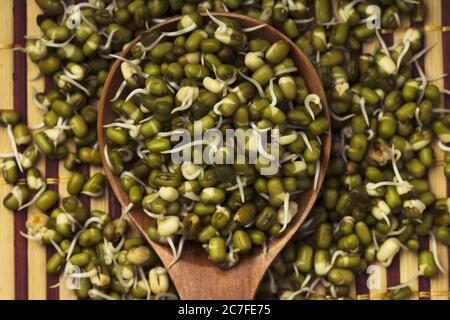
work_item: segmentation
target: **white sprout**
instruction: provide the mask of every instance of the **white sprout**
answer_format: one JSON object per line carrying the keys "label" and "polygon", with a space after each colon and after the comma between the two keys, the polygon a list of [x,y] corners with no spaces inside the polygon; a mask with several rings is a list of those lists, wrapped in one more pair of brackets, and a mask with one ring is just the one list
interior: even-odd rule
{"label": "white sprout", "polygon": [[215,130],[219,130],[222,126],[224,118],[223,120],[223,116],[219,115],[219,119],[215,127],[214,128]]}
{"label": "white sprout", "polygon": [[429,232],[429,234],[431,241],[431,251],[433,255],[436,265],[440,271],[440,272],[445,273],[445,269],[443,267],[440,262],[439,257],[437,246],[437,241],[435,236],[433,232]]}
{"label": "white sprout", "polygon": [[136,126],[129,123],[118,122],[114,122],[103,126],[105,128],[111,128],[118,127],[124,129],[135,130],[136,128]]}
{"label": "white sprout", "polygon": [[281,164],[284,163],[289,162],[293,162],[299,158],[299,155],[297,154],[290,154],[286,153],[283,158],[280,162]]}
{"label": "white sprout", "polygon": [[155,214],[144,208],[143,210],[147,215],[153,219],[158,220],[162,220],[166,218],[164,214]]}
{"label": "white sprout", "polygon": [[313,151],[313,149],[305,132],[301,131],[297,133],[299,133],[300,134],[304,141],[307,147],[310,151]]}
{"label": "white sprout", "polygon": [[189,26],[181,30],[176,31],[172,32],[163,32],[153,43],[146,47],[142,47],[144,51],[149,51],[153,49],[157,45],[166,37],[174,37],[182,35],[190,32],[196,29],[197,27],[198,26],[194,23]]}
{"label": "white sprout", "polygon": [[310,17],[312,18],[301,19],[297,19],[293,20],[296,24],[306,24],[310,23],[314,21],[314,17]]}
{"label": "white sprout", "polygon": [[298,295],[305,292],[312,293],[314,294],[316,292],[313,289],[309,288],[302,288],[297,291],[290,293],[292,294],[284,299],[287,300],[292,300]]}
{"label": "white sprout", "polygon": [[[415,34],[415,30],[413,29],[408,29],[405,34],[403,38],[402,42],[404,46],[399,55],[397,62],[397,66],[396,70],[398,71],[400,69],[401,63],[403,59],[408,52],[410,48],[411,44],[414,39]],[[425,50],[425,52],[423,54],[427,52]]]}
{"label": "white sprout", "polygon": [[418,127],[419,131],[421,131],[423,127],[423,124],[420,118],[420,109],[418,106],[415,110],[414,115],[417,122],[418,123]]}
{"label": "white sprout", "polygon": [[289,204],[290,194],[287,192],[285,192],[284,197],[283,212],[284,214],[283,219],[283,223],[282,227],[279,232],[280,233],[281,233],[287,228],[289,221]]}
{"label": "white sprout", "polygon": [[35,203],[40,196],[44,193],[46,189],[46,185],[44,183],[44,185],[34,196],[29,202],[25,204],[20,206],[18,210],[19,211],[20,211],[30,206]]}
{"label": "white sprout", "polygon": [[75,38],[76,34],[73,34],[69,39],[62,43],[56,43],[52,41],[49,41],[37,36],[25,36],[25,39],[37,40],[41,43],[47,47],[56,48],[62,48],[70,44],[71,41]]}
{"label": "white sprout", "polygon": [[80,13],[81,19],[82,21],[88,25],[90,29],[91,29],[95,32],[99,31],[98,30],[96,26],[97,25],[92,24],[84,15]]}
{"label": "white sprout", "polygon": [[108,146],[109,145],[105,144],[104,151],[104,155],[106,163],[109,168],[109,169],[113,170],[113,166],[110,159],[108,150]]}
{"label": "white sprout", "polygon": [[4,154],[0,154],[0,158],[4,159],[9,158],[11,158],[15,156],[14,153],[2,153]]}
{"label": "white sprout", "polygon": [[218,115],[221,116],[223,115],[221,111],[220,112],[219,107],[223,104],[227,102],[226,99],[222,99],[222,100],[216,103],[213,107],[213,112]]}
{"label": "white sprout", "polygon": [[178,244],[178,249],[175,256],[174,257],[173,261],[171,263],[168,268],[169,269],[180,260],[182,253],[185,241],[185,236],[182,236]]}
{"label": "white sprout", "polygon": [[266,240],[265,240],[262,245],[262,251],[264,255],[267,255],[268,253],[268,245]]}
{"label": "white sprout", "polygon": [[125,177],[125,176],[130,178],[137,182],[139,184],[145,189],[147,193],[151,193],[153,191],[151,187],[150,187],[140,179],[137,177],[132,173],[128,171],[124,171],[121,176],[121,177]]}
{"label": "white sprout", "polygon": [[247,33],[257,31],[257,30],[265,28],[267,25],[263,23],[264,24],[260,24],[253,27],[245,28],[241,29],[242,32]]}
{"label": "white sprout", "polygon": [[135,95],[142,94],[146,95],[150,93],[145,89],[139,88],[134,90],[126,97],[125,101],[127,102],[132,99]]}
{"label": "white sprout", "polygon": [[[318,25],[326,27],[330,27],[338,24],[339,22],[333,17],[329,22],[323,23],[319,23]],[[330,43],[329,45],[331,45]]]}
{"label": "white sprout", "polygon": [[350,10],[355,6],[364,0],[353,0],[345,6],[342,13],[343,13],[343,17],[344,22],[347,22],[350,16]]}
{"label": "white sprout", "polygon": [[391,237],[393,236],[396,236],[402,234],[403,232],[407,227],[406,225],[401,228],[397,230],[391,231],[385,235]]}
{"label": "white sprout", "polygon": [[308,298],[311,293],[315,293],[314,288],[320,283],[318,282],[323,282],[323,278],[318,277],[318,278],[315,279],[311,284],[309,288],[311,290],[307,291],[306,299],[307,298]]}
{"label": "white sprout", "polygon": [[272,102],[271,100],[270,106],[275,107],[277,103],[277,98],[275,93],[274,90],[273,81],[274,83],[275,78],[271,78],[269,82],[269,91],[271,98]]}
{"label": "white sprout", "polygon": [[381,36],[379,31],[377,30],[379,29],[375,29],[376,35],[378,39],[383,50],[388,57],[391,57],[389,50],[386,44]]}
{"label": "white sprout", "polygon": [[7,127],[7,132],[8,138],[10,142],[11,146],[13,150],[14,156],[16,160],[20,172],[24,172],[20,159],[20,157],[18,151],[11,124],[10,126],[9,124]]}
{"label": "white sprout", "polygon": [[[37,236],[25,233],[21,231],[19,231],[20,235],[25,238],[29,240],[34,241],[41,243],[42,243],[42,236]],[[45,228],[44,227],[41,231],[41,232],[44,231]]]}
{"label": "white sprout", "polygon": [[314,190],[317,190],[319,180],[320,172],[320,160],[319,158],[316,162],[316,165],[314,177]]}
{"label": "white sprout", "polygon": [[332,118],[333,119],[337,121],[342,122],[346,121],[354,117],[356,114],[353,113],[345,116],[343,117],[339,116],[332,111],[330,111],[330,114]]}
{"label": "white sprout", "polygon": [[[427,78],[424,72],[417,61],[414,62],[414,63],[416,67],[420,76],[421,82],[420,89],[420,93],[418,98],[416,102],[419,104],[422,102],[423,98],[425,95],[426,87],[428,83]],[[422,124],[418,116],[416,116],[416,119],[418,119],[420,129],[422,126]]]}
{"label": "white sprout", "polygon": [[94,192],[84,191],[80,193],[89,197],[96,198],[97,198],[103,195],[104,194],[104,190],[101,190],[97,192]]}
{"label": "white sprout", "polygon": [[44,112],[44,113],[48,112],[48,108],[41,103],[39,101],[37,98],[37,92],[35,88],[32,88],[32,99],[33,103],[39,111]]}
{"label": "white sprout", "polygon": [[238,186],[241,199],[242,203],[245,203],[245,198],[244,189],[241,179],[239,175],[236,175],[236,182]]}
{"label": "white sprout", "polygon": [[67,252],[66,258],[66,262],[67,260],[68,262],[72,254],[74,249],[75,249],[75,244],[76,246],[79,237],[84,230],[85,229],[82,229],[75,235],[71,243]]}
{"label": "white sprout", "polygon": [[288,68],[280,70],[275,73],[276,78],[277,77],[287,74],[295,72],[299,71],[298,70],[298,68],[294,67],[290,67],[292,68]]}
{"label": "white sprout", "polygon": [[252,121],[251,123],[250,121],[250,126],[251,126],[253,130],[259,133],[263,133],[267,132],[271,130],[271,128],[267,128],[263,129],[258,128],[256,124]]}
{"label": "white sprout", "polygon": [[93,298],[98,297],[106,300],[110,300],[111,301],[116,300],[115,298],[97,289],[93,288],[94,289],[90,289],[88,292],[89,297]]}
{"label": "white sprout", "polygon": [[250,77],[249,77],[243,73],[239,70],[238,71],[239,75],[243,78],[252,83],[256,88],[261,98],[266,98],[266,96],[262,87],[257,81]]}
{"label": "white sprout", "polygon": [[[444,74],[443,74],[436,76],[431,77],[427,77],[427,81],[430,82],[434,82],[445,78],[449,75],[446,73]],[[417,81],[421,81],[421,79],[422,78],[418,77],[414,79]]]}
{"label": "white sprout", "polygon": [[315,120],[315,115],[311,107],[311,103],[314,103],[318,105],[320,110],[322,110],[322,105],[320,97],[316,94],[309,94],[305,99],[304,101],[305,107],[311,116],[312,119]]}
{"label": "white sprout", "polygon": [[127,281],[126,283],[122,276],[121,271],[117,262],[116,259],[113,258],[112,261],[114,265],[117,269],[118,267],[118,273],[117,271],[116,276],[119,282],[123,288],[128,289],[132,287],[134,283],[134,279],[129,279],[128,283]]}
{"label": "white sprout", "polygon": [[89,96],[90,96],[90,93],[88,89],[76,81],[65,75],[61,75],[60,78],[62,80],[65,82],[69,83],[81,90]]}
{"label": "white sprout", "polygon": [[438,141],[438,145],[439,149],[440,149],[445,152],[450,152],[450,147],[446,146],[442,141]]}
{"label": "white sprout", "polygon": [[146,79],[147,78],[149,77],[149,74],[143,72],[139,65],[135,64],[134,62],[123,57],[119,55],[115,54],[108,54],[108,56],[116,59],[121,61],[129,66],[140,76]]}
{"label": "white sprout", "polygon": [[141,278],[142,282],[143,280],[144,287],[147,293],[146,299],[149,300],[150,300],[151,296],[151,290],[149,284],[147,280],[142,266],[138,266],[137,269]]}
{"label": "white sprout", "polygon": [[151,152],[148,150],[143,150],[147,147],[141,142],[139,142],[136,151],[136,153],[140,159],[144,159],[146,154],[148,154]]}
{"label": "white sprout", "polygon": [[177,253],[177,249],[175,247],[173,240],[171,236],[167,237],[166,238],[167,242],[169,245],[172,251],[172,256],[173,254],[174,259],[176,259]]}
{"label": "white sprout", "polygon": [[434,42],[434,43],[427,47],[423,49],[414,55],[408,62],[408,63],[412,63],[418,60],[424,55],[428,52],[435,46],[437,42]]}
{"label": "white sprout", "polygon": [[378,250],[379,252],[379,246],[376,236],[375,229],[372,229],[371,234],[372,232],[372,241],[374,246],[377,252]]}
{"label": "white sprout", "polygon": [[[85,278],[90,278],[97,275],[97,271],[96,269],[92,269],[91,271],[79,273],[68,273],[64,275],[68,278],[74,278],[78,279]],[[66,264],[70,266],[70,262],[69,262]],[[66,269],[69,270],[71,269]]]}
{"label": "white sprout", "polygon": [[262,143],[261,133],[263,133],[268,131],[271,129],[267,129],[261,130],[252,122],[250,124],[253,130],[252,134],[256,139],[257,149],[259,153],[260,156],[262,157],[273,161],[276,158],[271,154],[267,153]]}
{"label": "white sprout", "polygon": [[266,200],[269,200],[270,198],[268,194],[264,193],[259,193],[260,196]]}
{"label": "white sprout", "polygon": [[365,121],[368,127],[370,127],[370,124],[368,116],[366,111],[366,107],[365,105],[366,101],[364,97],[360,97],[359,101],[361,112],[363,115]]}
{"label": "white sprout", "polygon": [[110,32],[109,37],[108,35],[107,40],[105,44],[106,45],[101,46],[100,49],[105,51],[110,49],[112,44],[113,38],[115,34],[115,33],[120,29],[116,28],[114,30]]}
{"label": "white sprout", "polygon": [[345,252],[341,250],[336,250],[333,255],[327,268],[327,273],[332,269],[336,261],[339,256],[345,256],[346,254]]}
{"label": "white sprout", "polygon": [[154,117],[154,115],[150,116],[146,118],[145,118],[139,122],[139,124],[143,124],[153,119]]}
{"label": "white sprout", "polygon": [[161,154],[172,154],[177,153],[184,150],[198,145],[209,144],[209,142],[205,140],[198,140],[191,142],[181,146],[174,149],[169,150],[161,152]]}
{"label": "white sprout", "polygon": [[394,286],[388,287],[387,289],[389,290],[398,291],[398,290],[408,286],[414,282],[420,276],[422,272],[420,270],[418,273],[411,278],[405,282],[401,284]]}
{"label": "white sprout", "polygon": [[[67,69],[64,67],[62,67],[62,69],[65,75],[71,79],[73,80],[81,80],[82,78],[80,79],[80,76],[72,73]],[[66,101],[71,97],[67,94],[67,99]]]}
{"label": "white sprout", "polygon": [[276,284],[272,270],[269,267],[267,274],[269,278],[269,289],[272,294],[274,294],[276,293],[278,289],[277,288],[277,284]]}
{"label": "white sprout", "polygon": [[183,98],[181,104],[179,107],[173,109],[171,113],[172,114],[189,109],[192,105],[194,101],[198,98],[199,93],[199,89],[194,87],[181,87],[177,94],[177,98],[179,95]]}
{"label": "white sprout", "polygon": [[208,9],[205,9],[205,11],[211,20],[218,25],[218,28],[216,32],[221,33],[222,33],[226,32],[227,28],[228,28],[226,24],[226,23],[217,18],[212,15]]}
{"label": "white sprout", "polygon": [[192,192],[187,192],[183,194],[180,195],[185,198],[186,198],[195,202],[200,202],[200,196],[199,196]]}
{"label": "white sprout", "polygon": [[159,198],[161,193],[157,192],[151,195],[153,196],[150,197],[146,197],[144,204],[147,205],[151,204],[153,202]]}
{"label": "white sprout", "polygon": [[340,228],[345,221],[349,221],[353,223],[355,222],[355,219],[351,216],[347,216],[343,217],[335,227],[333,231],[333,235],[337,234],[338,233]]}
{"label": "white sprout", "polygon": [[[92,217],[87,220],[86,221],[83,227],[82,225],[81,227],[84,229],[86,229],[89,225],[93,223],[97,223],[101,225],[103,225],[105,221],[106,217],[106,215],[99,218],[100,217]],[[79,226],[81,225],[77,222],[77,225]],[[70,217],[73,219],[75,219],[72,216]]]}
{"label": "white sprout", "polygon": [[450,90],[446,89],[440,89],[440,91],[441,93],[446,95],[450,95]]}
{"label": "white sprout", "polygon": [[396,12],[392,15],[394,15],[394,18],[397,24],[397,26],[400,26],[401,24],[401,22],[399,14]]}

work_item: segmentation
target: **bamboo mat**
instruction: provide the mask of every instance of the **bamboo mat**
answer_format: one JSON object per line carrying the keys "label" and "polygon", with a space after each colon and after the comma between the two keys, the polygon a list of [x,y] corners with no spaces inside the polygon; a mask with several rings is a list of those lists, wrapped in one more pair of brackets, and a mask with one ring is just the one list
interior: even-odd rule
{"label": "bamboo mat", "polygon": [[[32,81],[38,70],[22,53],[12,51],[12,47],[23,45],[25,34],[40,35],[35,20],[40,11],[34,0],[0,0],[0,108],[17,110],[27,122],[29,126],[34,126],[42,122],[42,115],[32,104],[32,90],[41,91],[45,88],[50,88],[51,84],[43,79]],[[0,204],[0,300],[22,299],[41,300],[76,299],[75,295],[63,286],[56,288],[49,288],[60,280],[56,277],[47,275],[45,269],[45,260],[53,254],[52,250],[43,248],[40,244],[21,237],[19,231],[26,231],[25,222],[28,214],[38,209],[32,207],[21,212],[11,213]],[[412,26],[425,28],[425,47],[435,43],[434,48],[428,53],[421,63],[428,77],[435,77],[450,72],[450,0],[426,0],[428,9],[427,20],[422,24],[411,23],[407,20],[403,21],[404,27]],[[418,270],[417,259],[414,254],[402,252],[387,270],[383,268],[377,269],[381,274],[380,289],[369,290],[366,283],[373,278],[368,274],[362,274],[357,277],[356,284],[352,291],[356,299],[381,299],[387,287],[409,280]],[[440,244],[438,250],[441,263],[447,272],[431,280],[421,279],[412,284],[413,299],[449,299],[449,275],[450,249]],[[63,166],[54,161],[40,161],[39,168],[47,177],[49,186],[64,196],[69,175]],[[438,166],[428,174],[433,190],[438,197],[447,197],[450,185],[444,175],[443,166],[443,155],[440,149],[437,153]],[[92,209],[105,210],[116,216],[120,211],[120,207],[113,195],[107,196],[101,200],[82,199]],[[0,127],[0,153],[11,152],[5,130]],[[383,37],[388,45],[396,42],[402,39],[403,31],[398,31],[394,34],[384,33]],[[0,178],[0,200],[11,190]],[[441,88],[450,88],[450,77],[434,82]],[[419,240],[424,247],[429,246],[428,236]],[[85,174],[94,173],[99,169],[82,168]],[[449,106],[450,98],[446,97],[441,107]],[[373,45],[367,44],[365,50],[373,50]]]}

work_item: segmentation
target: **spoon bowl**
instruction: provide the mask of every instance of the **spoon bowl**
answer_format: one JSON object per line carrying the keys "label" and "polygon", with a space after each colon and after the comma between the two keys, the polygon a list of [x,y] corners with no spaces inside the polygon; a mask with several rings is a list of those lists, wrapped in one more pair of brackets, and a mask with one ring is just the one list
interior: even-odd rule
{"label": "spoon bowl", "polygon": [[[152,223],[151,219],[139,208],[132,209],[129,213],[129,217],[153,248],[168,271],[180,298],[184,300],[248,300],[253,299],[265,273],[275,258],[300,227],[315,203],[325,177],[331,150],[331,128],[321,137],[322,145],[322,151],[320,172],[318,184],[316,190],[311,189],[301,195],[298,205],[298,211],[282,235],[268,242],[268,249],[265,254],[259,249],[242,258],[237,265],[227,270],[223,270],[209,260],[207,254],[198,242],[186,242],[181,259],[169,269],[173,257],[170,248],[152,241],[147,235],[147,229]],[[272,43],[282,39],[290,44],[290,56],[294,61],[299,73],[305,80],[309,91],[318,95],[321,99],[325,116],[331,121],[326,96],[319,77],[314,67],[306,56],[292,41],[270,25],[265,24],[262,28],[251,32],[250,37],[268,40]],[[116,61],[111,70],[105,84],[99,106],[98,128],[99,148],[103,151],[106,143],[104,126],[113,120],[110,103],[116,94],[123,79],[120,69],[121,61]],[[130,202],[127,194],[122,188],[118,177],[114,176],[107,164],[103,152],[101,153],[103,165],[108,180],[122,207],[127,207]],[[229,13],[211,13],[215,16],[231,18],[239,22],[242,28],[249,28],[264,24],[258,20],[241,15]],[[155,26],[150,31],[159,29],[163,32],[175,31],[181,17],[175,17]],[[122,57],[126,57],[134,45],[140,41],[139,37],[122,53]]]}

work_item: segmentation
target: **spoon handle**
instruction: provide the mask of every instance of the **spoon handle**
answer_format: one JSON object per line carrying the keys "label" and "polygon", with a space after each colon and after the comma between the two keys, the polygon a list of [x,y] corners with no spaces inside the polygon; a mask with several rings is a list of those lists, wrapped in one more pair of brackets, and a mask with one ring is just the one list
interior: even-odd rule
{"label": "spoon handle", "polygon": [[253,299],[265,270],[264,265],[257,265],[249,261],[250,259],[244,259],[236,266],[228,270],[222,270],[208,261],[207,256],[205,252],[200,252],[194,243],[188,245],[185,249],[185,258],[171,268],[170,272],[179,293],[180,299],[207,300],[249,300]]}

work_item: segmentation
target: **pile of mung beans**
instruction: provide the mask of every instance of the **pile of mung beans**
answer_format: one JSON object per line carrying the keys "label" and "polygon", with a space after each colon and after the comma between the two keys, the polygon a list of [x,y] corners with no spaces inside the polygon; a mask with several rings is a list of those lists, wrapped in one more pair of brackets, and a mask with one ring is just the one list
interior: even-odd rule
{"label": "pile of mung beans", "polygon": [[[280,236],[299,209],[297,204],[301,193],[317,185],[320,170],[321,136],[329,127],[319,96],[309,92],[305,80],[299,76],[293,60],[289,55],[290,45],[285,39],[274,42],[252,37],[251,33],[265,25],[243,29],[236,20],[214,16],[207,10],[208,16],[203,18],[198,12],[183,15],[175,31],[164,33],[158,30],[144,33],[140,41],[131,48],[131,57],[121,59],[122,86],[107,111],[116,113],[115,121],[104,126],[109,146],[104,150],[109,168],[120,180],[122,188],[129,194],[130,206],[141,206],[144,212],[158,223],[147,231],[152,240],[171,246],[174,254],[174,263],[179,259],[185,241],[195,240],[201,243],[208,252],[210,260],[225,268],[233,267],[242,255],[249,253],[254,245],[267,248],[266,238]],[[228,141],[212,150],[212,157],[219,155],[247,157],[241,160],[208,162],[201,158],[214,141],[206,138],[195,138],[195,129],[200,134],[212,129],[225,136],[227,130],[247,130],[251,132],[243,153],[238,150],[238,143]],[[279,133],[279,149],[275,152],[273,141],[266,147],[274,148],[265,152],[260,135],[276,129]],[[184,133],[195,139],[177,148],[178,141],[173,137]],[[264,175],[264,168],[270,167],[277,156],[280,162],[269,175]],[[175,152],[190,156],[182,163],[171,157]],[[254,165],[249,159],[251,150],[260,151]],[[196,151],[200,153],[198,164],[193,162]]]}
{"label": "pile of mung beans", "polygon": [[[113,299],[174,298],[167,274],[143,240],[127,236],[127,218],[112,219],[108,213],[88,210],[77,196],[102,197],[105,187],[105,178],[101,173],[88,178],[76,171],[79,164],[101,166],[96,133],[97,104],[110,67],[125,46],[150,26],[178,14],[193,16],[202,11],[227,11],[245,14],[275,26],[289,37],[309,56],[319,72],[327,94],[332,115],[333,149],[331,162],[320,198],[304,225],[271,266],[259,290],[258,297],[289,299],[347,299],[356,276],[377,261],[387,267],[402,249],[418,253],[417,277],[432,277],[443,271],[436,249],[437,241],[450,246],[450,214],[448,198],[438,199],[430,189],[426,173],[436,165],[435,144],[445,152],[446,176],[450,174],[450,117],[440,106],[445,90],[441,90],[426,76],[418,62],[431,48],[423,48],[423,31],[410,27],[400,42],[388,48],[377,31],[366,24],[376,10],[371,5],[381,8],[381,28],[393,31],[399,26],[402,15],[423,23],[426,13],[424,0],[333,1],[329,0],[255,0],[191,1],[169,0],[93,0],[70,7],[70,1],[35,0],[45,13],[37,19],[43,36],[28,37],[24,50],[39,67],[42,74],[53,78],[57,89],[33,95],[34,104],[44,114],[41,128],[29,129],[14,111],[0,110],[0,122],[6,129],[15,152],[1,156],[4,179],[14,187],[3,201],[6,208],[15,211],[34,203],[39,211],[30,215],[24,236],[55,247],[57,253],[48,261],[47,268],[50,273],[64,273],[66,279],[81,280],[80,289],[76,291],[80,298]],[[40,156],[63,161],[66,168],[74,172],[68,187],[69,196],[60,200],[58,194],[46,189],[45,179],[35,166]],[[415,278],[389,289],[385,299],[406,299],[412,294],[409,285]],[[131,71],[126,86],[137,90],[146,84]],[[365,42],[377,39],[380,47],[372,54],[361,52]],[[147,74],[164,71],[150,63],[141,70]],[[117,155],[121,155],[114,146],[109,152],[111,163],[117,165]],[[187,69],[178,67],[169,72],[184,79]],[[420,247],[421,236],[430,236],[430,249]],[[217,45],[208,43],[193,51],[205,52]],[[171,90],[154,78],[156,84],[151,90]],[[231,117],[231,125],[240,124],[241,114],[249,111],[239,111],[237,118]],[[201,62],[197,68],[215,80],[214,70],[203,70]],[[76,153],[66,146],[70,139],[77,146]],[[124,134],[114,131],[113,135],[119,143]],[[143,53],[138,47],[132,52],[140,59]],[[82,23],[78,29],[68,28],[76,22]],[[274,90],[277,99],[281,96],[282,88]],[[26,178],[26,184],[17,183],[21,177]],[[136,184],[127,178],[130,188]],[[205,111],[199,107],[199,118]],[[194,109],[188,112],[195,119]],[[221,49],[230,47],[222,42]],[[272,95],[266,93],[270,104]],[[156,119],[163,124],[167,119]]]}

